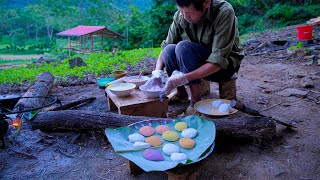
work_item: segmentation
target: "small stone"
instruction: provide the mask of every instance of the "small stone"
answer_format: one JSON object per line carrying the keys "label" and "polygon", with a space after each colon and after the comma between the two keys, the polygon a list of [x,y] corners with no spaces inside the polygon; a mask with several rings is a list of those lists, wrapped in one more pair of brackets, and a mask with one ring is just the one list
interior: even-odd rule
{"label": "small stone", "polygon": [[313,64],[313,60],[309,60],[305,63],[302,64],[305,65],[309,66]]}
{"label": "small stone", "polygon": [[303,59],[306,60],[312,60],[313,61],[315,57],[315,55],[312,55],[308,56],[304,56]]}
{"label": "small stone", "polygon": [[298,89],[292,88],[288,88],[286,89],[285,89],[279,92],[276,92],[277,95],[283,96],[285,97],[294,96],[303,98],[307,96],[308,92],[309,91],[303,91]]}
{"label": "small stone", "polygon": [[268,89],[264,89],[263,88],[262,93],[267,94],[273,93],[272,92],[272,90]]}
{"label": "small stone", "polygon": [[301,79],[300,83],[302,87],[307,88],[314,88],[314,84],[312,80],[312,79],[309,78],[309,77],[305,77]]}
{"label": "small stone", "polygon": [[284,148],[284,149],[288,149],[294,147],[292,146],[280,146]]}

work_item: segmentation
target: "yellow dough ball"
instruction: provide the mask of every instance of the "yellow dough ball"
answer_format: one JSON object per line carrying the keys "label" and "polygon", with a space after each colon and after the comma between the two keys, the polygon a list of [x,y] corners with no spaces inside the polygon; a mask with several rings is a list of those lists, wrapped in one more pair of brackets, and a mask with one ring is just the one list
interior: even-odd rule
{"label": "yellow dough ball", "polygon": [[160,137],[156,136],[151,136],[147,138],[146,138],[145,142],[150,144],[152,146],[160,146],[162,143],[162,141]]}
{"label": "yellow dough ball", "polygon": [[192,149],[195,145],[195,141],[193,139],[189,138],[181,138],[179,141],[180,146],[183,148],[188,149]]}
{"label": "yellow dough ball", "polygon": [[183,122],[179,122],[175,124],[174,128],[178,131],[182,131],[188,128],[188,127],[187,123]]}
{"label": "yellow dough ball", "polygon": [[167,131],[166,131],[162,134],[162,138],[165,140],[170,141],[174,141],[178,140],[179,137],[177,132],[169,130]]}

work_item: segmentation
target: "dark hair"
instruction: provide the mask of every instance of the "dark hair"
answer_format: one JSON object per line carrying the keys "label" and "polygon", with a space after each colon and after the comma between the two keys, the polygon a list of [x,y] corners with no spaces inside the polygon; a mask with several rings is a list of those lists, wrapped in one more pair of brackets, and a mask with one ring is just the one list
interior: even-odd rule
{"label": "dark hair", "polygon": [[197,11],[203,12],[204,8],[203,10],[203,3],[207,0],[175,0],[176,4],[181,7],[187,7],[191,5],[192,3],[194,7]]}

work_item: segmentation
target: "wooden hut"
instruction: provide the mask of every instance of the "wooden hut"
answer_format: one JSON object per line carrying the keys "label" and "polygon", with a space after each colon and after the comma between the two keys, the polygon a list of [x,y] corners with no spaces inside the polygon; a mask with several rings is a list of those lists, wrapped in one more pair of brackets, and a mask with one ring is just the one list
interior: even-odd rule
{"label": "wooden hut", "polygon": [[[71,55],[71,51],[77,51],[81,53],[87,53],[95,51],[96,52],[103,52],[104,48],[104,37],[117,39],[121,38],[125,38],[122,35],[111,30],[104,26],[83,26],[81,25],[74,28],[63,31],[57,34],[59,36],[67,36],[68,38],[68,46],[66,47],[69,51],[69,56]],[[101,50],[94,50],[94,37],[101,37]],[[78,47],[73,47],[73,45],[71,42],[71,38],[69,37],[78,37]],[[90,43],[90,44],[89,48],[85,47],[83,47],[83,43],[85,39],[89,39]]]}

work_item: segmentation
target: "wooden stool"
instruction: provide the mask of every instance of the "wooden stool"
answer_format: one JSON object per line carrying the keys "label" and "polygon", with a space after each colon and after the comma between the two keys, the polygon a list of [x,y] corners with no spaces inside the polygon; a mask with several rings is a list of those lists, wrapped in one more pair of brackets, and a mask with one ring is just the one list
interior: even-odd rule
{"label": "wooden stool", "polygon": [[106,94],[108,103],[108,107],[110,111],[115,110],[117,109],[119,114],[137,116],[158,117],[166,117],[166,114],[168,110],[168,101],[165,97],[163,101],[164,102],[160,102],[159,98],[149,99],[143,94],[143,92],[138,89],[134,89],[134,91],[129,96],[122,98],[117,97],[117,96],[112,93],[107,89],[105,89]]}
{"label": "wooden stool", "polygon": [[210,81],[209,81],[202,79],[201,80],[200,86],[201,90],[201,96],[204,96],[210,93]]}
{"label": "wooden stool", "polygon": [[[229,100],[236,99],[236,81],[237,77],[235,76],[234,75],[231,79],[231,80],[223,82],[218,82],[219,86],[219,97],[222,99],[227,99]],[[210,81],[205,80],[201,80],[201,85],[200,83],[201,91],[201,96],[208,95],[206,94],[210,93]]]}
{"label": "wooden stool", "polygon": [[229,100],[236,99],[236,80],[237,78],[235,77],[230,80],[225,82],[219,82],[219,95],[221,99],[227,99]]}

